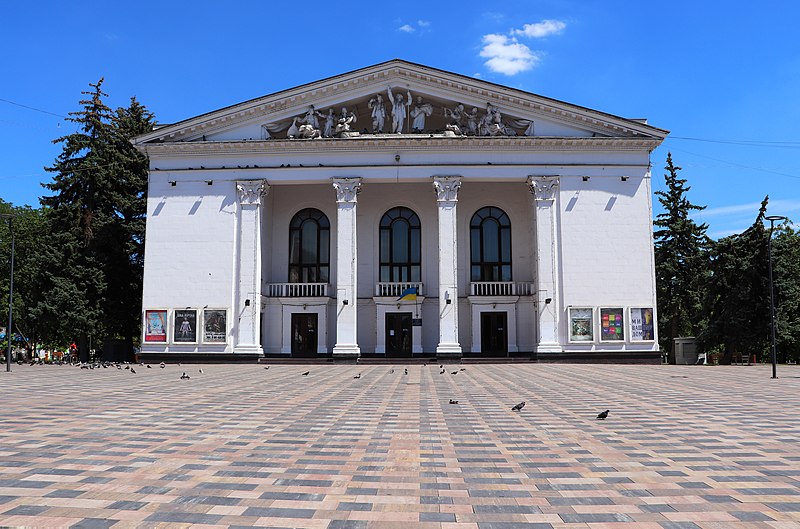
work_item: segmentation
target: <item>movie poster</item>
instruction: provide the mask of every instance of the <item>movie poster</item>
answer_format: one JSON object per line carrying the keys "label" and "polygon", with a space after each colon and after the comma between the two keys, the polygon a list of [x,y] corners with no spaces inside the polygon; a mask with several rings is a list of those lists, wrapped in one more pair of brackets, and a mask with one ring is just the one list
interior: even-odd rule
{"label": "movie poster", "polygon": [[222,309],[205,309],[203,317],[204,324],[203,331],[203,343],[226,343],[227,339],[226,310]]}
{"label": "movie poster", "polygon": [[624,341],[625,337],[624,328],[623,308],[600,308],[601,326],[601,341]]}
{"label": "movie poster", "polygon": [[197,310],[193,309],[175,309],[173,317],[173,343],[197,343]]}
{"label": "movie poster", "polygon": [[655,341],[654,333],[653,308],[631,308],[631,341]]}
{"label": "movie poster", "polygon": [[147,343],[165,343],[167,340],[167,310],[145,310],[145,319],[144,342]]}
{"label": "movie poster", "polygon": [[594,341],[593,330],[593,308],[569,308],[570,326],[570,335],[569,340],[572,342],[589,342]]}

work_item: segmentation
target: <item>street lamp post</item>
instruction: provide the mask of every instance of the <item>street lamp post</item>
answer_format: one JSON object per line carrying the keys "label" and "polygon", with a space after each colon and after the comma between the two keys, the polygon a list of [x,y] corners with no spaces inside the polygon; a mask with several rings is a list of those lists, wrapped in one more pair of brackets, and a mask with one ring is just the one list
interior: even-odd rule
{"label": "street lamp post", "polygon": [[8,346],[6,356],[6,364],[7,372],[11,372],[12,330],[13,296],[14,263],[15,251],[15,238],[13,230],[13,214],[0,214],[0,218],[7,219],[8,221],[12,244],[11,249],[10,275],[9,294],[9,302],[8,325],[6,335],[8,342]]}
{"label": "street lamp post", "polygon": [[770,221],[770,229],[768,243],[769,276],[770,292],[771,316],[771,349],[772,371],[772,378],[777,379],[776,368],[777,364],[776,341],[776,322],[773,280],[773,270],[771,252],[771,243],[774,226],[774,222],[779,221],[784,221],[789,220],[786,216],[766,216],[765,219]]}

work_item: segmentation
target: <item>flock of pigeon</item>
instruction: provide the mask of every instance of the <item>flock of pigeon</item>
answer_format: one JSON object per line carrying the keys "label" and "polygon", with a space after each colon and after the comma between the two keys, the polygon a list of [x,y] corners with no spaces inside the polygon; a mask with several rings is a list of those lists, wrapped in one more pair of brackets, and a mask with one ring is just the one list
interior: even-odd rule
{"label": "flock of pigeon", "polygon": [[[119,370],[129,370],[132,374],[136,374],[133,364],[126,362],[121,363],[115,362],[94,362],[78,364],[81,369],[109,368],[114,367]],[[522,401],[511,408],[512,412],[521,412],[526,405],[526,401]],[[597,415],[596,420],[605,420],[608,416],[610,410],[605,410]],[[187,380],[191,378],[184,370],[180,378],[182,380]],[[456,375],[460,372],[466,371],[466,368],[461,368],[449,373],[452,375]],[[447,373],[444,365],[439,364],[440,375]],[[455,405],[459,404],[458,400],[450,399],[448,404]],[[139,363],[138,366],[145,366],[146,370],[153,367],[149,364]],[[304,371],[300,376],[309,376],[311,371]],[[360,379],[362,375],[360,371],[357,375],[353,376],[354,379]],[[158,365],[162,369],[166,369],[166,364],[162,362]],[[404,375],[408,375],[408,368],[404,368]],[[204,374],[203,368],[199,368],[199,374]],[[31,361],[30,366],[36,365],[37,361]],[[390,374],[394,373],[394,368],[391,368]],[[265,366],[264,369],[269,370],[270,366]],[[17,363],[22,365],[22,361]],[[176,365],[180,367],[180,362]],[[61,365],[62,361],[57,363]],[[43,364],[39,361],[39,365]],[[422,365],[427,367],[427,364]]]}

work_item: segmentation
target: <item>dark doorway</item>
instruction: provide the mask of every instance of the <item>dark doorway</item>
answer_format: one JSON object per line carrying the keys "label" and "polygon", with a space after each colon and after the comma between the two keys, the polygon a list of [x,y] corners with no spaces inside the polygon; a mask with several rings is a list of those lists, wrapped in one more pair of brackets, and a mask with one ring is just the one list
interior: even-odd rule
{"label": "dark doorway", "polygon": [[293,357],[313,357],[317,355],[318,339],[318,315],[315,313],[292,313],[291,322],[291,330],[292,344],[291,351]]}
{"label": "dark doorway", "polygon": [[507,318],[507,312],[481,312],[481,352],[483,356],[508,356]]}
{"label": "dark doorway", "polygon": [[393,313],[386,313],[385,325],[386,327],[386,335],[385,340],[387,357],[412,357],[412,312]]}

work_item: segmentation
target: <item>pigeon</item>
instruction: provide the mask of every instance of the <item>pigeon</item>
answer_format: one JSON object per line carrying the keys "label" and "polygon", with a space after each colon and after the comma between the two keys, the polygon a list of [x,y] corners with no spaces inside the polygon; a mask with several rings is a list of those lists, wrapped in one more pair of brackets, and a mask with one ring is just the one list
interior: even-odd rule
{"label": "pigeon", "polygon": [[426,365],[427,367],[427,363],[423,363],[424,368]]}
{"label": "pigeon", "polygon": [[609,413],[609,410],[606,410],[597,415],[597,420],[602,420],[606,419]]}
{"label": "pigeon", "polygon": [[394,373],[394,369],[393,368],[390,370],[390,374]]}
{"label": "pigeon", "polygon": [[466,371],[466,368],[462,368],[458,371]]}
{"label": "pigeon", "polygon": [[449,402],[449,404],[457,404],[460,402],[457,400],[450,399]]}
{"label": "pigeon", "polygon": [[302,373],[302,376],[308,376],[310,373],[310,371],[305,371],[307,372]]}
{"label": "pigeon", "polygon": [[406,375],[408,374],[408,370],[406,367],[404,370],[404,374]]}
{"label": "pigeon", "polygon": [[130,371],[132,374],[136,374],[136,373],[135,369],[131,368]]}
{"label": "pigeon", "polygon": [[438,367],[443,368],[443,364],[439,364],[441,365]]}
{"label": "pigeon", "polygon": [[458,373],[458,371],[454,371],[450,373],[453,375],[457,375]]}
{"label": "pigeon", "polygon": [[518,404],[512,407],[512,411],[521,411],[521,409],[525,406],[526,402],[524,401],[523,401]]}
{"label": "pigeon", "polygon": [[147,369],[151,369],[151,367],[148,363],[146,366]]}
{"label": "pigeon", "polygon": [[163,362],[160,363],[160,368],[162,368],[162,369],[166,367],[165,363]]}
{"label": "pigeon", "polygon": [[444,374],[446,372],[445,369],[441,369],[440,374]]}
{"label": "pigeon", "polygon": [[185,372],[183,372],[182,376],[179,378],[184,379],[190,379],[190,376]]}
{"label": "pigeon", "polygon": [[267,366],[263,368],[265,369],[266,370],[267,370],[271,367]]}
{"label": "pigeon", "polygon": [[126,370],[130,370],[131,369],[130,366],[126,365],[124,369]]}
{"label": "pigeon", "polygon": [[361,377],[361,373],[360,373],[352,378],[356,379],[360,379]]}
{"label": "pigeon", "polygon": [[200,368],[199,371],[200,374],[204,374],[204,372],[202,368]]}

